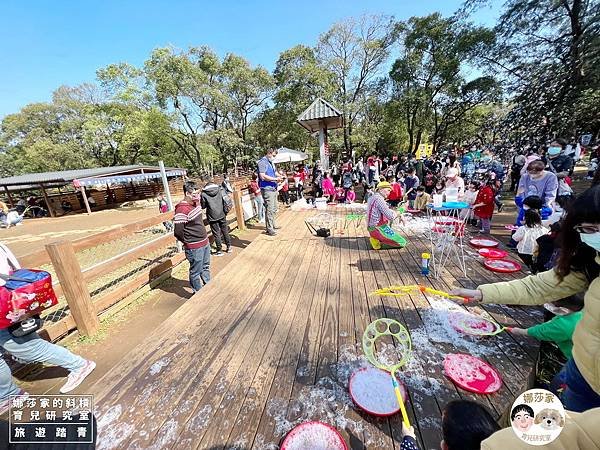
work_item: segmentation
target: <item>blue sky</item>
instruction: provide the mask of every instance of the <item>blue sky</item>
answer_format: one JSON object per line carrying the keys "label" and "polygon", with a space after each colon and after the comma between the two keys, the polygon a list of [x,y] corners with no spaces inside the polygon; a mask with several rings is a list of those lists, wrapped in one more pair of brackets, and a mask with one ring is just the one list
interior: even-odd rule
{"label": "blue sky", "polygon": [[[28,103],[50,100],[52,91],[61,85],[72,85],[94,81],[96,69],[112,63],[124,61],[140,66],[154,48],[169,45],[183,49],[191,46],[208,45],[222,55],[231,52],[242,55],[251,62],[272,69],[280,52],[300,43],[314,46],[319,35],[336,22],[350,16],[358,16],[364,13],[387,14],[403,19],[436,11],[449,15],[460,6],[462,0],[424,0],[412,2],[401,0],[309,0],[293,2],[285,0],[207,1],[175,0],[104,0],[100,1],[74,0],[1,0],[0,8],[0,118],[18,110]],[[498,9],[485,8],[477,13],[476,20],[490,25],[498,14]]]}

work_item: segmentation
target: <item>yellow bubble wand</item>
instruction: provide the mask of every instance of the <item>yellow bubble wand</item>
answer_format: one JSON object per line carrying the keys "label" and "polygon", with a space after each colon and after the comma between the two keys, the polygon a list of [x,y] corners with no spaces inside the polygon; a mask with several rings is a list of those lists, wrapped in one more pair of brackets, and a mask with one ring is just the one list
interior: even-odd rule
{"label": "yellow bubble wand", "polygon": [[420,285],[396,286],[397,285],[376,290],[371,292],[370,295],[389,296],[401,296],[416,292],[421,292],[425,294],[435,295],[443,297],[447,299],[456,299],[463,300],[467,302],[472,299],[467,297],[452,295],[446,292]]}
{"label": "yellow bubble wand", "polygon": [[[395,394],[402,414],[404,424],[410,428],[410,424],[406,410],[405,405],[395,373],[401,367],[409,360],[412,351],[411,344],[411,339],[409,334],[405,327],[395,320],[386,318],[380,318],[370,323],[365,330],[362,340],[363,351],[369,362],[377,368],[390,372]],[[400,361],[393,365],[389,365],[378,360],[375,354],[375,341],[382,336],[391,336],[395,338],[399,347]]]}

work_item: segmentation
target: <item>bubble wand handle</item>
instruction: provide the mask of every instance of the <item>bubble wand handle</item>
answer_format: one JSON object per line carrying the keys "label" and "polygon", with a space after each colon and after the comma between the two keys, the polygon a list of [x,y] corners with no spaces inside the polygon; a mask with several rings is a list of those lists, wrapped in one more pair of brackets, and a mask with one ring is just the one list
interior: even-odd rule
{"label": "bubble wand handle", "polygon": [[402,397],[398,381],[397,381],[395,373],[396,371],[394,368],[392,372],[391,371],[392,382],[397,400],[400,407],[401,412],[405,426],[408,428],[410,427],[410,423],[406,409],[404,401]]}

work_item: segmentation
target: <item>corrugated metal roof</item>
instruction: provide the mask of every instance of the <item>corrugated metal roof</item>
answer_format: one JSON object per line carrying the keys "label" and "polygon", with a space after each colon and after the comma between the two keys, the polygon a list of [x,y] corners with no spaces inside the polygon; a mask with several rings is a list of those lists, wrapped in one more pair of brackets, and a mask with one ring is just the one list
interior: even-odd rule
{"label": "corrugated metal roof", "polygon": [[297,118],[298,122],[309,121],[313,120],[326,118],[331,117],[339,117],[343,114],[339,110],[323,99],[322,98],[318,98]]}
{"label": "corrugated metal roof", "polygon": [[157,171],[160,169],[156,166],[128,165],[126,166],[120,166],[96,168],[49,172],[26,174],[10,177],[0,178],[0,186],[31,185],[38,185],[41,183],[64,182],[69,183],[75,179],[93,177],[127,172],[142,169],[152,171]]}

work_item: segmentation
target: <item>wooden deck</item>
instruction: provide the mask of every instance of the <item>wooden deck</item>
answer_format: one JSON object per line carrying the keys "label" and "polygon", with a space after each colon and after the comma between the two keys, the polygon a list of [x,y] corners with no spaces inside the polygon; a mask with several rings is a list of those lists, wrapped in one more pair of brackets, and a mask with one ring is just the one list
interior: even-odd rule
{"label": "wooden deck", "polygon": [[[527,386],[539,348],[532,339],[516,340],[506,332],[492,338],[474,339],[457,336],[443,322],[444,302],[419,294],[395,298],[368,295],[373,290],[395,284],[425,284],[443,290],[514,278],[487,272],[473,250],[468,258],[468,278],[453,265],[440,281],[420,276],[420,255],[429,245],[425,234],[407,230],[409,245],[403,250],[371,251],[365,227],[341,220],[348,227],[326,239],[311,236],[303,221],[316,212],[286,212],[280,218],[282,229],[277,237],[260,236],[196,295],[170,317],[160,328],[148,331],[148,339],[94,386],[99,433],[99,448],[248,449],[276,449],[285,433],[295,424],[315,419],[330,423],[340,430],[350,448],[399,449],[401,418],[377,419],[357,411],[347,393],[347,382],[352,371],[366,364],[360,344],[364,329],[370,321],[385,316],[402,321],[413,335],[414,358],[400,375],[409,391],[408,413],[419,434],[421,448],[439,448],[441,411],[448,400],[460,398],[478,399],[500,415]],[[444,353],[461,352],[477,354],[496,367],[505,380],[500,392],[484,398],[458,389],[441,373]],[[502,324],[526,327],[543,320],[540,310],[486,305],[486,310]],[[336,212],[342,219],[350,210]]]}

